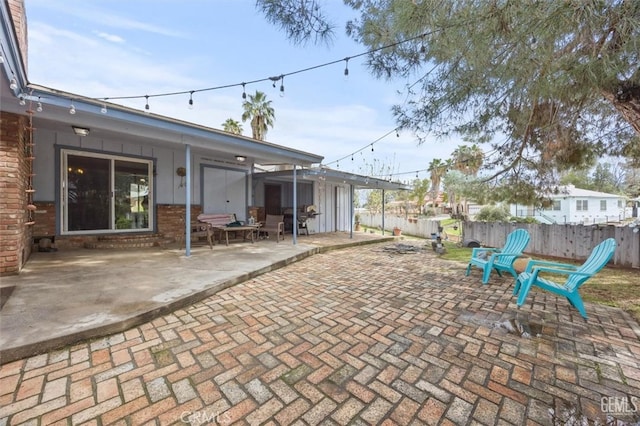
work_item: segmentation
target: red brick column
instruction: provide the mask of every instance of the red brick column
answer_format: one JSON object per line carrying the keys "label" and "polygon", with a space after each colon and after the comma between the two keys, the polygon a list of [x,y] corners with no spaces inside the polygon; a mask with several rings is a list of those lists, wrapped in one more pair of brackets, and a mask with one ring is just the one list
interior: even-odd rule
{"label": "red brick column", "polygon": [[32,227],[26,224],[29,219],[27,208],[28,196],[26,192],[30,167],[29,160],[27,159],[28,117],[0,111],[0,255],[0,275],[18,274],[31,253]]}
{"label": "red brick column", "polygon": [[[157,225],[158,232],[163,234],[166,237],[180,239],[184,234],[184,223],[185,205],[175,205],[157,204]],[[193,224],[197,222],[197,217],[201,212],[201,207],[198,205],[191,205],[191,223]]]}

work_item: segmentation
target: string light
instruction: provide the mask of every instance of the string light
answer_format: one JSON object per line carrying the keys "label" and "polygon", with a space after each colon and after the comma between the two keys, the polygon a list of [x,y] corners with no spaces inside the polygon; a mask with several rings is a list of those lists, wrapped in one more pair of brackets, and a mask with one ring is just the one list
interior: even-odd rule
{"label": "string light", "polygon": [[72,99],[71,102],[69,113],[72,115],[75,115],[76,111],[73,101]]}
{"label": "string light", "polygon": [[108,110],[107,111],[107,107],[105,103],[103,103],[100,111],[103,114],[107,114]]}
{"label": "string light", "polygon": [[284,76],[285,75],[281,76],[280,94],[280,97],[284,97],[285,95],[285,90],[283,80],[284,82]]}
{"label": "string light", "polygon": [[17,82],[15,78],[11,78],[10,82],[10,86],[9,86],[11,90],[16,90],[18,87]]}
{"label": "string light", "polygon": [[91,98],[98,100],[116,100],[133,99],[153,97],[160,97],[208,91],[217,90],[239,86],[243,86],[243,99],[245,99],[245,86],[248,84],[253,84],[268,81],[272,81],[272,85],[275,89],[277,82],[285,76],[289,76],[306,72],[333,65],[345,61],[346,65],[344,75],[348,76],[348,60],[361,57],[367,56],[379,51],[392,48],[409,42],[413,42],[428,35],[430,35],[442,30],[438,29],[393,43],[363,52],[349,57],[320,64],[306,68],[275,76],[258,79],[246,82],[230,84],[187,91],[170,92],[147,95],[137,95],[113,97],[107,97]]}
{"label": "string light", "polygon": [[40,97],[38,97],[38,100],[36,110],[37,112],[41,112],[43,111],[43,107],[41,101],[40,102]]}
{"label": "string light", "polygon": [[345,64],[344,75],[345,80],[348,79],[349,74],[348,63],[350,58],[348,57],[347,57],[343,60],[345,60]]}
{"label": "string light", "polygon": [[245,87],[246,83],[243,82],[242,85],[243,91],[242,95],[242,99],[245,100],[247,96],[246,94]]}
{"label": "string light", "polygon": [[26,105],[26,100],[23,94],[22,94],[20,95],[19,96],[19,104],[22,106]]}
{"label": "string light", "polygon": [[188,107],[189,109],[193,109],[194,105],[193,104],[193,95],[194,91],[191,91],[190,94],[189,102],[188,103]]}
{"label": "string light", "polygon": [[150,108],[149,103],[148,101],[149,97],[148,95],[145,95],[146,102],[145,107],[145,112],[148,113],[150,112]]}

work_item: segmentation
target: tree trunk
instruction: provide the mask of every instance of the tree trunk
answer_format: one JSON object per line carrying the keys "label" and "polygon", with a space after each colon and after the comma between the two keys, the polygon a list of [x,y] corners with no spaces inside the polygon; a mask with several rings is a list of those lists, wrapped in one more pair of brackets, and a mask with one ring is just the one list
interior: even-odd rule
{"label": "tree trunk", "polygon": [[622,116],[640,136],[640,86],[631,86],[633,87],[621,88],[616,94],[607,90],[603,90],[603,94],[606,99],[613,104],[616,109]]}

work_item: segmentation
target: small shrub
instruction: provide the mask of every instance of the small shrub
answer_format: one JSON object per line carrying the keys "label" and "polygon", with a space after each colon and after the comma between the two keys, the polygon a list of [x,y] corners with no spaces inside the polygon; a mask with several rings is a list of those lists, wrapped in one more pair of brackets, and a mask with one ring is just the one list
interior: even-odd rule
{"label": "small shrub", "polygon": [[492,222],[504,222],[508,221],[510,216],[509,212],[506,208],[499,206],[484,206],[475,217],[475,220],[479,221]]}

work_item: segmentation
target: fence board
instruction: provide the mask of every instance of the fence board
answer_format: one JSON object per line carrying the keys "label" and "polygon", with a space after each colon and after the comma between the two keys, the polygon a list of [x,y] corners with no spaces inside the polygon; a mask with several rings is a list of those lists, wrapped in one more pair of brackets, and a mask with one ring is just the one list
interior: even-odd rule
{"label": "fence board", "polygon": [[[608,238],[615,238],[618,243],[612,262],[616,265],[627,267],[640,268],[640,227],[603,225],[535,224],[530,224],[495,222],[467,222],[462,223],[464,240],[476,240],[489,247],[502,247],[508,234],[514,230],[520,228],[526,229],[531,235],[531,240],[525,252],[531,254],[536,254],[580,261],[586,259],[597,244]],[[419,219],[410,223],[405,217],[393,215],[386,215],[384,219],[385,227],[389,231],[396,226],[403,230],[403,233],[429,239],[432,233],[436,232],[440,221],[431,219]],[[365,213],[361,215],[363,224],[375,228],[382,226],[382,216],[378,214],[369,214]]]}
{"label": "fence board", "polygon": [[527,229],[531,236],[531,241],[525,252],[531,254],[535,254],[575,260],[585,260],[597,244],[608,238],[613,238],[619,243],[612,261],[616,265],[636,268],[640,268],[640,227],[602,226],[594,225],[590,226],[557,224],[550,225],[544,224],[516,224],[496,222],[464,222],[465,239],[474,239],[489,247],[501,247],[504,243],[507,234],[517,228]]}

